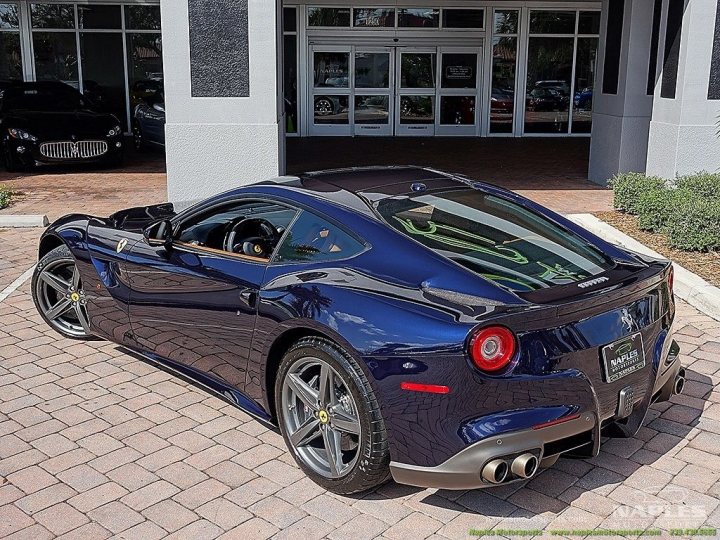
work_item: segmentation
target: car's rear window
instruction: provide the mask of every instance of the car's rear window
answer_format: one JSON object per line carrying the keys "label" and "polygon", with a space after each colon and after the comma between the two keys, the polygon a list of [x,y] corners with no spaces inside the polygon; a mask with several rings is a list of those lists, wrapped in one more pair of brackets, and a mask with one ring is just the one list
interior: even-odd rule
{"label": "car's rear window", "polygon": [[586,241],[538,214],[509,200],[472,189],[460,189],[384,199],[376,203],[376,210],[391,226],[435,251],[455,261],[502,286],[517,292],[527,292],[580,281],[602,273],[613,267],[613,262]]}

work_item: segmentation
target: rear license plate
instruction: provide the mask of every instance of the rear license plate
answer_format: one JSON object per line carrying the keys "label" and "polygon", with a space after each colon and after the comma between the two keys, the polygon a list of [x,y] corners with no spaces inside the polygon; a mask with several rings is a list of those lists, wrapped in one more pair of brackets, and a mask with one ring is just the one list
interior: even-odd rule
{"label": "rear license plate", "polygon": [[641,333],[637,333],[617,341],[602,348],[602,354],[606,379],[608,383],[614,382],[643,368],[646,364],[642,337]]}

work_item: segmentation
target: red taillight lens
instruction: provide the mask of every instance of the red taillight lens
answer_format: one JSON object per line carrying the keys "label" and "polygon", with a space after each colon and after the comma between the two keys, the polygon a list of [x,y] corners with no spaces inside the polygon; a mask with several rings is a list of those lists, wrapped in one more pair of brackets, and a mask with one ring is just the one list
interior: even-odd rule
{"label": "red taillight lens", "polygon": [[668,284],[669,294],[672,299],[674,292],[674,267],[671,266],[668,277]]}
{"label": "red taillight lens", "polygon": [[487,372],[496,372],[501,370],[509,364],[513,357],[516,351],[516,340],[514,334],[508,329],[504,327],[489,327],[481,330],[473,337],[470,343],[470,356],[474,364],[481,370]]}

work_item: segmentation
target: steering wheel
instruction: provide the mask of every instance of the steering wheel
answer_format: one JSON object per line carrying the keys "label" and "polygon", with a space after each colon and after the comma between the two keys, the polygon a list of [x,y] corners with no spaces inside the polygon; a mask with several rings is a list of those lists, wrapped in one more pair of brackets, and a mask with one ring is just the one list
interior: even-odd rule
{"label": "steering wheel", "polygon": [[223,249],[232,253],[237,253],[260,258],[269,258],[275,246],[280,238],[280,234],[274,226],[267,220],[260,218],[243,218],[232,221],[227,230],[223,244]]}

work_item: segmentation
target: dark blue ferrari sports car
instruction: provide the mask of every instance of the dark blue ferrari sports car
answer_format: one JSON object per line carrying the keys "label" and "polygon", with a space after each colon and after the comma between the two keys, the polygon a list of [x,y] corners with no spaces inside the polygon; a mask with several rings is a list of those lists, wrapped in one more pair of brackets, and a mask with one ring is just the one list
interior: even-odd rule
{"label": "dark blue ferrari sports car", "polygon": [[215,392],[267,423],[278,426],[298,465],[320,486],[344,494],[367,490],[391,478],[411,485],[461,489],[496,485],[532,477],[540,467],[550,467],[559,456],[586,457],[598,454],[601,436],[626,437],[636,434],[651,404],[683,391],[684,375],[674,334],[673,270],[669,262],[649,259],[613,246],[545,208],[508,191],[457,176],[415,166],[325,171],[278,179],[232,190],[176,214],[171,204],[125,210],[104,218],[73,214],[56,221],[41,238],[32,294],[41,316],[60,334],[77,339],[106,338]]}

